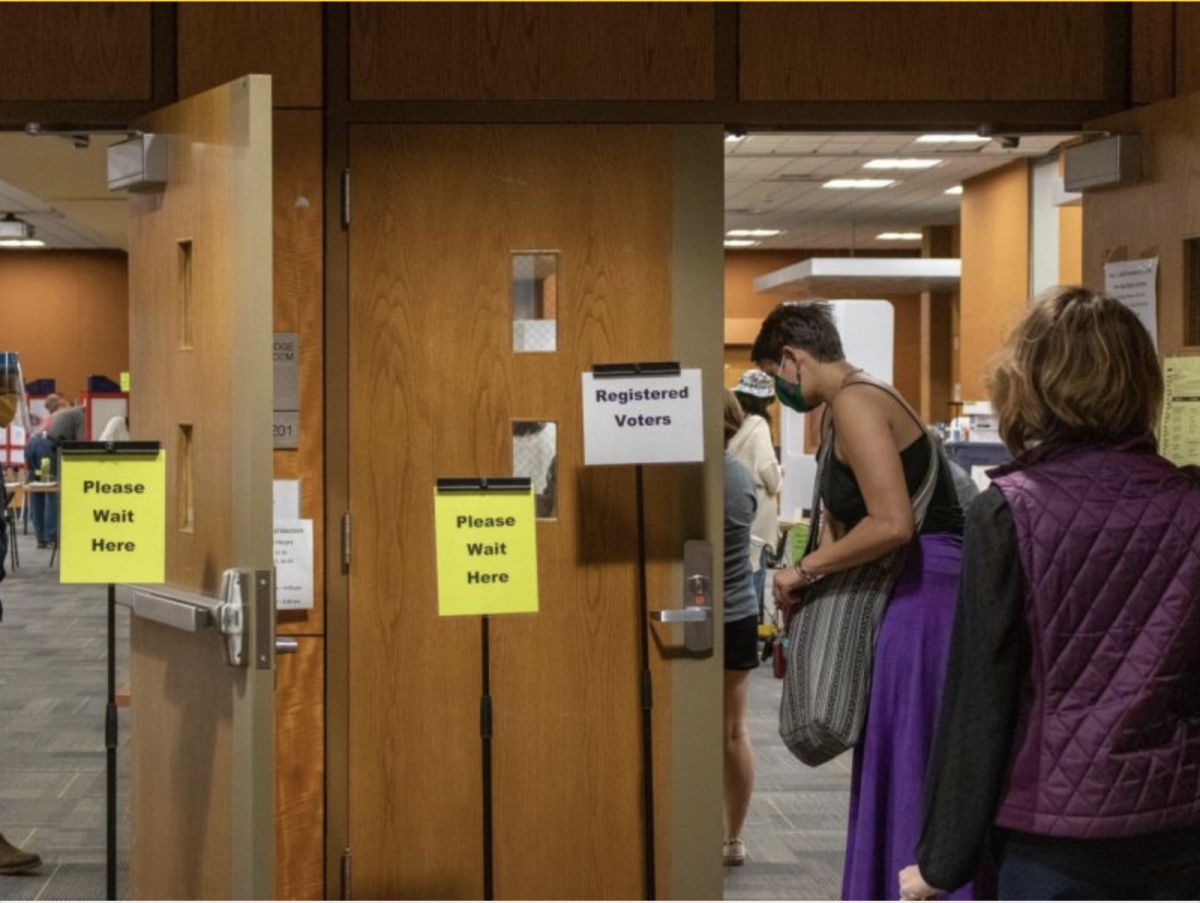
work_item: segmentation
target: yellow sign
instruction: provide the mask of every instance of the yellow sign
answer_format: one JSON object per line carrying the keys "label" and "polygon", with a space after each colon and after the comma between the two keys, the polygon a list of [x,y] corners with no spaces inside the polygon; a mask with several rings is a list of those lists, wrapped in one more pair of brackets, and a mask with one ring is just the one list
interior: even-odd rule
{"label": "yellow sign", "polygon": [[119,378],[120,392],[130,392],[130,373],[127,371],[122,371]]}
{"label": "yellow sign", "polygon": [[535,498],[531,488],[526,492],[500,491],[471,491],[435,492],[435,509],[439,615],[444,616],[532,613],[538,610]]}
{"label": "yellow sign", "polygon": [[165,579],[165,451],[153,455],[111,454],[63,455],[60,471],[61,514],[60,533],[61,583],[162,583]]}

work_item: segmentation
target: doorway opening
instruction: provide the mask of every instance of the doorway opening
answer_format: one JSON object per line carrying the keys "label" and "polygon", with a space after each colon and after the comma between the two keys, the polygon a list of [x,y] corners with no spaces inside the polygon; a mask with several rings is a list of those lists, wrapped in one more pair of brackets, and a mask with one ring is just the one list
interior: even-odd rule
{"label": "doorway opening", "polygon": [[[43,480],[26,469],[25,445],[46,426],[53,395],[84,411],[84,440],[97,440],[110,421],[126,414],[128,395],[120,376],[129,371],[127,193],[107,190],[107,148],[124,135],[75,136],[74,140],[0,131],[0,216],[21,238],[0,241],[0,351],[17,352],[26,384],[29,415],[0,430],[0,458],[10,499],[6,525],[12,545],[0,594],[6,603],[0,636],[3,694],[0,705],[0,829],[7,841],[42,859],[29,873],[0,876],[0,898],[106,898],[106,588],[101,585],[59,584],[57,495],[30,489],[29,481],[56,487],[52,474]],[[128,895],[129,744],[133,725],[122,702],[128,698],[129,612],[118,606],[115,625],[118,716],[118,888]]]}
{"label": "doorway opening", "polygon": [[[763,318],[782,301],[832,300],[848,360],[895,387],[928,424],[940,425],[947,440],[974,439],[966,453],[994,453],[998,445],[983,385],[983,366],[1031,296],[1057,284],[1081,282],[1082,204],[1062,189],[1060,152],[1078,136],[1067,134],[980,136],[971,133],[728,133],[725,140],[725,385],[733,389],[754,366],[749,353]],[[781,686],[768,663],[753,672],[747,708],[755,765],[755,788],[742,832],[748,864],[724,870],[726,899],[837,899],[841,895],[852,768],[850,752],[815,770],[790,756],[778,735]],[[778,499],[780,528],[771,538],[771,559],[786,565],[803,555],[803,527],[810,516],[820,412],[803,416],[769,404],[771,438],[784,472]],[[764,644],[777,624],[768,567],[759,635]]]}

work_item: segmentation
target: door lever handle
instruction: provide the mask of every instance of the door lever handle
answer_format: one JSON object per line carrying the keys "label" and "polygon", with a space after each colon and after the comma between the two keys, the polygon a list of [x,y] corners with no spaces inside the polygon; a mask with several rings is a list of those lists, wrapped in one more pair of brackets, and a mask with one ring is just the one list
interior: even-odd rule
{"label": "door lever handle", "polygon": [[275,651],[276,655],[289,654],[293,654],[297,653],[299,644],[297,639],[286,637],[275,637]]}
{"label": "door lever handle", "polygon": [[704,622],[709,616],[710,610],[706,608],[697,606],[688,606],[681,609],[657,610],[649,612],[651,618],[662,623],[697,623]]}

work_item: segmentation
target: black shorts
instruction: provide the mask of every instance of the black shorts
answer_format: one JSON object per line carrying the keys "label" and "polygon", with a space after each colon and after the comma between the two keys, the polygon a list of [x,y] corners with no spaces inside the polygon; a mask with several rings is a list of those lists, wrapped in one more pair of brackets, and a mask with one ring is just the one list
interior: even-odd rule
{"label": "black shorts", "polygon": [[759,665],[758,648],[758,619],[755,614],[724,624],[724,669],[729,670],[743,671],[755,669]]}

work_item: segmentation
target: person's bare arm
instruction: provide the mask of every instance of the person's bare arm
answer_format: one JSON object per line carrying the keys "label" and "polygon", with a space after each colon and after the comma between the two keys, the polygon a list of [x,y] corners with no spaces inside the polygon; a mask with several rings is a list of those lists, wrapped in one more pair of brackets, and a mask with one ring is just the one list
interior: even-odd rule
{"label": "person's bare arm", "polygon": [[803,561],[804,567],[814,575],[819,576],[853,567],[873,560],[911,540],[914,529],[912,506],[896,442],[889,425],[885,405],[893,403],[880,393],[867,394],[867,390],[850,386],[833,407],[834,425],[838,448],[853,471],[864,499],[867,515],[841,538],[826,541]]}

